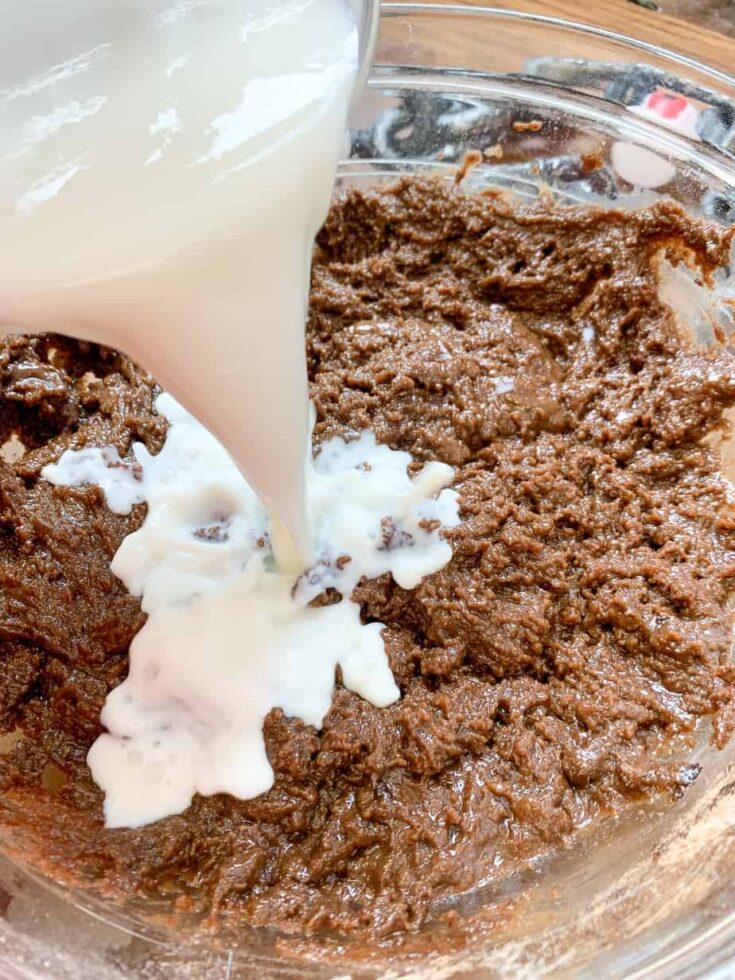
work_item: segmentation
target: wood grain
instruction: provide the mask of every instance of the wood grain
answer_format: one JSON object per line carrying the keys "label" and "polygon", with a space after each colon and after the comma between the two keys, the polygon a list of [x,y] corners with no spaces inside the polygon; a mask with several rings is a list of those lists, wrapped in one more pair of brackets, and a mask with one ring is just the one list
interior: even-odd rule
{"label": "wood grain", "polygon": [[[735,40],[691,22],[656,11],[652,11],[625,0],[543,0],[494,0],[492,6],[547,15],[595,25],[629,35],[683,54],[728,73],[735,74]],[[467,4],[482,6],[482,0],[463,0]]]}

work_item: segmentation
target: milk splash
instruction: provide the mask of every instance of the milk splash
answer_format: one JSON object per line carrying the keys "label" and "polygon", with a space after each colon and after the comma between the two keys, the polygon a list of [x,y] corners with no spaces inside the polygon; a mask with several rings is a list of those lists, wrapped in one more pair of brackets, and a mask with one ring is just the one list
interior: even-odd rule
{"label": "milk splash", "polygon": [[[111,567],[133,595],[140,596],[149,619],[131,644],[129,677],[107,699],[101,718],[109,732],[98,737],[87,758],[93,777],[105,793],[105,819],[108,827],[137,827],[185,810],[195,794],[227,793],[246,800],[267,791],[274,782],[262,734],[264,718],[274,707],[319,729],[330,706],[338,665],[344,686],[377,706],[387,706],[400,697],[385,654],[379,623],[362,624],[359,605],[349,599],[358,580],[390,572],[398,584],[409,589],[450,561],[451,549],[440,530],[458,524],[458,494],[446,488],[454,473],[445,463],[428,463],[413,479],[406,472],[411,456],[377,444],[369,430],[348,443],[336,437],[323,445],[308,472],[308,497],[318,561],[300,578],[277,571],[269,545],[269,519],[262,504],[221,445],[169,395],[162,394],[155,407],[170,423],[165,446],[153,457],[141,443],[134,446],[135,463],[123,462],[111,447],[65,452],[58,463],[44,468],[43,477],[60,486],[100,485],[111,510],[126,514],[137,501],[148,504],[143,527],[123,540]],[[343,596],[337,604],[314,608],[307,604],[329,587]]]}

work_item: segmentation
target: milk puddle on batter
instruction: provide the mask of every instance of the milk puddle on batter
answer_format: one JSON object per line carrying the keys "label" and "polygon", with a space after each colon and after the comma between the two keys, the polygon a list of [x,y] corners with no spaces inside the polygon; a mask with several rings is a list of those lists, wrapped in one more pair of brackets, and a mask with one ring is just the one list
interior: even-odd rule
{"label": "milk puddle on batter", "polygon": [[[360,607],[349,598],[359,579],[390,572],[398,584],[408,590],[449,562],[452,550],[441,531],[458,523],[458,495],[448,487],[454,471],[444,463],[429,462],[413,478],[406,473],[411,456],[378,444],[369,430],[346,442],[337,437],[323,444],[307,471],[307,493],[317,561],[299,577],[278,570],[269,544],[269,514],[221,445],[168,394],[161,394],[155,406],[170,424],[162,452],[153,457],[141,443],[134,446],[135,461],[122,462],[113,447],[70,450],[42,473],[53,484],[71,486],[100,485],[113,512],[128,513],[135,503],[146,502],[149,511],[141,528],[124,540],[113,560],[112,569],[141,604],[149,619],[131,644],[129,677],[108,698],[101,717],[109,732],[98,737],[87,758],[94,779],[105,793],[105,816],[108,827],[137,827],[185,810],[195,794],[227,793],[246,800],[265,792],[274,783],[261,732],[266,715],[275,707],[319,729],[329,709],[338,665],[344,686],[378,706],[388,706],[399,697],[383,646],[380,623],[361,624]],[[330,587],[343,598],[330,606],[312,607],[308,603]]]}

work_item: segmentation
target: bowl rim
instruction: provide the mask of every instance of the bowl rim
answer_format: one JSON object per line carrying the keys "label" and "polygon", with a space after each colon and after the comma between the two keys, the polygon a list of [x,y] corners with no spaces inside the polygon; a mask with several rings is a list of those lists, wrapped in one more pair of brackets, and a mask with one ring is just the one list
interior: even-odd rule
{"label": "bowl rim", "polygon": [[581,33],[613,42],[638,50],[645,54],[677,64],[688,70],[704,74],[720,85],[730,88],[735,99],[735,75],[706,64],[677,51],[615,31],[594,25],[556,16],[475,4],[444,2],[399,2],[383,0],[380,4],[380,15],[389,17],[430,14],[449,15],[466,15],[514,22],[518,24],[530,24]]}

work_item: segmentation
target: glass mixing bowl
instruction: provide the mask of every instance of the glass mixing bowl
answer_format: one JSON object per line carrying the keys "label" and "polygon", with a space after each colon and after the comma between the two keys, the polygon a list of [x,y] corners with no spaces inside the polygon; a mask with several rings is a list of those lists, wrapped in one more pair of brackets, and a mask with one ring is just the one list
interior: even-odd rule
{"label": "glass mixing bowl", "polygon": [[[577,841],[561,856],[455,902],[459,917],[483,915],[491,931],[473,946],[439,958],[430,954],[435,921],[410,940],[398,960],[378,946],[356,959],[347,944],[330,951],[342,961],[325,963],[319,943],[297,951],[269,930],[243,930],[235,945],[168,932],[152,920],[163,909],[112,909],[90,893],[70,892],[6,858],[0,858],[0,977],[89,978],[101,979],[218,978],[439,977],[725,977],[735,972],[735,748],[715,753],[704,732],[695,754],[703,773],[678,803],[632,812],[624,821]],[[450,5],[384,4],[374,68],[364,94],[353,107],[351,156],[340,168],[341,185],[371,186],[403,174],[435,174],[451,178],[467,150],[485,151],[465,180],[468,188],[496,185],[527,198],[547,186],[561,201],[592,201],[611,207],[640,206],[663,194],[680,202],[691,212],[727,224],[735,221],[735,79],[662,49],[603,31],[545,17]],[[684,272],[675,269],[664,276],[665,293],[700,343],[711,343],[716,326],[731,334],[734,324],[720,301],[735,291],[724,275],[714,293],[706,293]],[[668,93],[677,119],[662,123],[647,99],[656,92]],[[492,916],[513,904],[516,914]],[[725,444],[726,461],[735,456]]]}

